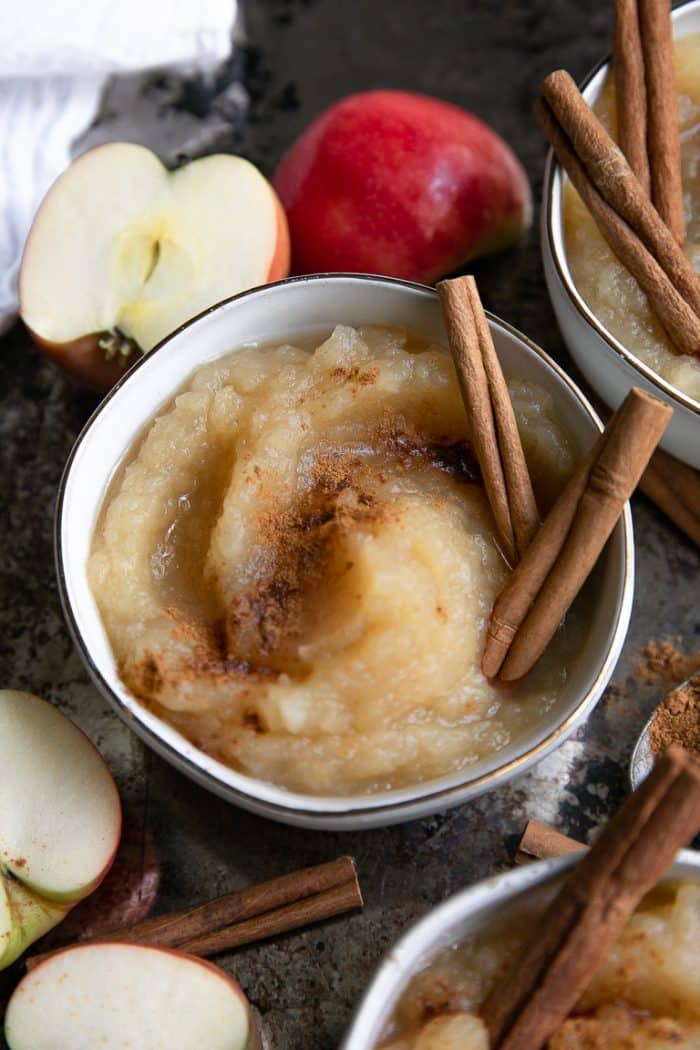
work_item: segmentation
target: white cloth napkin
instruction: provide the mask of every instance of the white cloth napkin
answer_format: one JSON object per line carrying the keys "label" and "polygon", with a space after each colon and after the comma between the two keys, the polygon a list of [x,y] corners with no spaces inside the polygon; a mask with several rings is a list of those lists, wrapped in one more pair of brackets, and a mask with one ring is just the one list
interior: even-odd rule
{"label": "white cloth napkin", "polygon": [[237,0],[19,0],[4,6],[0,26],[0,333],[13,321],[17,311],[17,275],[24,243],[36,209],[49,186],[71,160],[71,145],[95,118],[104,84],[110,75],[133,73],[166,66],[177,66],[187,72],[211,70],[229,55]]}

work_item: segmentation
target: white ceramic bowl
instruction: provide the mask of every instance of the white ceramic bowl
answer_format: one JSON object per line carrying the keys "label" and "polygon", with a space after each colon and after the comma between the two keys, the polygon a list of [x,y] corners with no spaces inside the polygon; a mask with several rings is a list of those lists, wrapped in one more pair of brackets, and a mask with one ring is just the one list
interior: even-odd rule
{"label": "white ceramic bowl", "polygon": [[[567,263],[564,241],[562,211],[562,170],[549,150],[545,170],[541,219],[541,239],[545,278],[554,310],[564,339],[578,367],[596,392],[611,407],[616,409],[633,385],[641,387],[671,404],[675,413],[660,443],[664,449],[693,467],[700,468],[700,403],[662,378],[612,335],[591,311],[576,288]],[[674,36],[678,38],[700,30],[700,0],[688,0],[673,11]],[[592,105],[600,94],[609,68],[609,60],[605,60],[596,67],[580,86],[586,101]]]}
{"label": "white ceramic bowl", "polygon": [[[362,1000],[340,1050],[373,1050],[399,999],[411,978],[424,968],[443,950],[486,928],[495,918],[499,921],[532,906],[543,907],[554,896],[566,875],[578,859],[576,855],[569,855],[531,863],[492,877],[458,893],[431,911],[408,930],[387,955],[377,971]],[[700,853],[690,850],[679,851],[674,865],[662,881],[692,880],[700,882]]]}
{"label": "white ceramic bowl", "polygon": [[[216,793],[253,812],[291,824],[332,829],[389,825],[449,808],[521,773],[562,742],[591,710],[607,684],[619,656],[629,622],[633,590],[633,549],[631,516],[627,507],[606,548],[600,568],[596,610],[564,693],[536,729],[498,754],[457,774],[412,787],[365,796],[323,797],[295,793],[235,771],[197,749],[173,728],[145,708],[124,686],[87,579],[87,563],[94,527],[108,483],[137,436],[197,368],[247,343],[283,341],[306,330],[332,329],[335,323],[403,325],[428,339],[447,341],[437,294],[427,287],[370,276],[332,275],[300,278],[253,290],[217,305],[180,328],[136,365],[101,404],[81,434],[70,457],[59,491],[55,540],[59,586],[66,617],[80,653],[96,684],[136,733],[176,767]],[[556,410],[581,448],[590,446],[601,425],[582,394],[552,360],[508,325],[491,317],[494,340],[506,372],[538,382],[552,394]]]}

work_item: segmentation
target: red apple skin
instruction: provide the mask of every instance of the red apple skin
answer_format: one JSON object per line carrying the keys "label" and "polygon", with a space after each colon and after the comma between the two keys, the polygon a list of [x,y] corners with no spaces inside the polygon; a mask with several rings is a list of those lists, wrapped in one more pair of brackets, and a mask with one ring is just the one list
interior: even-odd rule
{"label": "red apple skin", "polygon": [[372,91],[347,97],[326,110],[298,138],[279,165],[272,181],[286,210],[291,234],[293,271],[299,274],[315,272],[367,272],[430,283],[476,256],[500,249],[515,240],[530,223],[532,210],[530,189],[522,166],[504,140],[474,115],[450,103],[414,93],[398,91]]}
{"label": "red apple skin", "polygon": [[63,343],[52,342],[43,338],[30,328],[25,326],[32,340],[42,353],[62,371],[81,386],[98,394],[104,394],[121,378],[132,364],[142,356],[137,350],[131,355],[125,364],[114,358],[107,360],[104,349],[98,346],[103,333],[88,334],[72,341]]}

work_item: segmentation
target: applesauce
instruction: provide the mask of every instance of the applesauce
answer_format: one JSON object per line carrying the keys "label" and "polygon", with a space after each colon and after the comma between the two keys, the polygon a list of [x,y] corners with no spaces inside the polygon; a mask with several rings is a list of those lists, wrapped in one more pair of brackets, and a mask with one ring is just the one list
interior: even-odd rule
{"label": "applesauce", "polygon": [[[570,1016],[548,1040],[547,1050],[678,1050],[697,1050],[700,1046],[700,883],[687,882],[656,889],[642,902],[595,975]],[[379,1046],[384,1050],[489,1050],[489,1040],[478,1009],[529,937],[536,935],[537,912],[518,913],[442,953],[411,981],[400,1000]]]}
{"label": "applesauce", "polygon": [[[576,191],[567,180],[563,197],[563,213],[566,256],[574,284],[593,314],[619,342],[659,375],[691,398],[700,401],[700,357],[678,353],[673,348],[636,281],[614,255]],[[695,33],[675,42],[675,57],[681,137],[682,171],[686,225],[685,253],[696,272],[700,272],[700,33]],[[616,112],[613,81],[610,75],[593,109],[611,133],[616,135]]]}
{"label": "applesauce", "polygon": [[[509,571],[495,542],[492,518],[467,438],[467,420],[450,354],[444,347],[425,345],[394,329],[337,327],[322,343],[243,348],[197,371],[189,384],[152,423],[106,496],[89,563],[90,581],[125,683],[129,690],[205,752],[251,775],[305,793],[368,793],[434,778],[492,755],[532,730],[562,692],[577,644],[574,612],[533,673],[518,688],[504,692],[491,685],[478,669],[486,620]],[[544,390],[514,379],[510,386],[540,507],[546,509],[573,467],[575,451]]]}

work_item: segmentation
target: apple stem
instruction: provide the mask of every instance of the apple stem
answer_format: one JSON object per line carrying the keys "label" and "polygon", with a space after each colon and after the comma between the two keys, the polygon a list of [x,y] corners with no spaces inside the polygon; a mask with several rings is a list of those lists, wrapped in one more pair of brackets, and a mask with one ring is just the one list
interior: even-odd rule
{"label": "apple stem", "polygon": [[105,360],[110,361],[116,358],[122,367],[126,367],[132,357],[141,352],[137,343],[118,328],[115,328],[106,332],[98,340],[99,347],[105,351]]}

